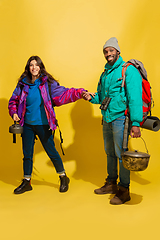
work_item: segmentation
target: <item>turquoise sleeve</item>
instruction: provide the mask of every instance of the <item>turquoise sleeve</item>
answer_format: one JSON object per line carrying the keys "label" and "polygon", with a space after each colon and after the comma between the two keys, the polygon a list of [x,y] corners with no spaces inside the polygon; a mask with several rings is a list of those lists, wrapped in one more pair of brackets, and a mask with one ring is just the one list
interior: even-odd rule
{"label": "turquoise sleeve", "polygon": [[143,111],[142,92],[142,78],[138,70],[133,66],[129,66],[126,71],[126,78],[125,83],[126,81],[126,94],[129,108],[131,123],[132,121],[132,126],[140,126],[140,122],[142,122],[143,118]]}

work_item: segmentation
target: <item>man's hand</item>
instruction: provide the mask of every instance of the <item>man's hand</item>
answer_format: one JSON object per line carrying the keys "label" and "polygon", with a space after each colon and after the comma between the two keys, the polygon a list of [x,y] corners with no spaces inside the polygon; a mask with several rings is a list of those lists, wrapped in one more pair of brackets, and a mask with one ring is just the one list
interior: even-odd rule
{"label": "man's hand", "polygon": [[[92,99],[93,96],[94,98],[95,94],[96,93],[87,92],[83,91],[82,93],[82,97],[84,100],[88,100],[88,101]],[[91,96],[92,96],[92,97],[91,98]]]}
{"label": "man's hand", "polygon": [[132,126],[130,133],[131,137],[136,138],[141,137],[141,133],[140,128],[136,126]]}

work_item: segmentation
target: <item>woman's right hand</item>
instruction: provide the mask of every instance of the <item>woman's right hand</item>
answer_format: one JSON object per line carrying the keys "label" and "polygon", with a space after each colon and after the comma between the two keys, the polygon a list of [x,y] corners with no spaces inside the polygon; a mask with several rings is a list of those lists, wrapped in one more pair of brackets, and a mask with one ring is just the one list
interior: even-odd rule
{"label": "woman's right hand", "polygon": [[20,121],[20,119],[17,114],[13,114],[13,120],[17,122],[18,121]]}

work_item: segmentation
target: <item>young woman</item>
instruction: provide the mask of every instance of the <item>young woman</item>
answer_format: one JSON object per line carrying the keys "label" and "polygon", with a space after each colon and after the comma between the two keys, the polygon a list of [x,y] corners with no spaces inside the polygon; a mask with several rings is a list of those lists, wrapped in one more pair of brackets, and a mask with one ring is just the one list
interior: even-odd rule
{"label": "young woman", "polygon": [[31,181],[32,172],[33,164],[33,154],[35,137],[37,134],[45,150],[52,162],[56,170],[59,175],[60,181],[60,185],[59,192],[67,192],[70,179],[66,175],[62,160],[60,156],[55,147],[53,138],[52,131],[56,129],[56,119],[54,110],[52,106],[52,102],[55,106],[59,106],[81,99],[86,91],[82,88],[77,89],[73,88],[67,88],[60,86],[58,82],[47,72],[43,63],[41,59],[37,56],[31,56],[28,60],[26,65],[25,70],[19,79],[18,83],[9,101],[9,113],[13,120],[19,123],[23,128],[22,140],[23,152],[24,157],[23,160],[23,164],[24,178],[21,184],[14,191],[15,194],[20,194],[32,190]]}

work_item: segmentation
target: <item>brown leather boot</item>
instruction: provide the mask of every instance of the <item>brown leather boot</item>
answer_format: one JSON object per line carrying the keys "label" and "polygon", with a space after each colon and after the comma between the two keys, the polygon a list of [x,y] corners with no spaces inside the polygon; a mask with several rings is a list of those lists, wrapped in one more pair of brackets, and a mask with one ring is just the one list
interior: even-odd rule
{"label": "brown leather boot", "polygon": [[111,181],[109,182],[107,178],[106,181],[104,185],[105,186],[100,187],[102,188],[96,189],[95,188],[94,193],[99,194],[115,194],[117,191],[117,182],[115,181]]}
{"label": "brown leather boot", "polygon": [[110,200],[110,204],[117,205],[123,204],[131,199],[130,197],[129,188],[125,188],[125,187],[120,186],[117,188],[119,188],[115,196]]}

